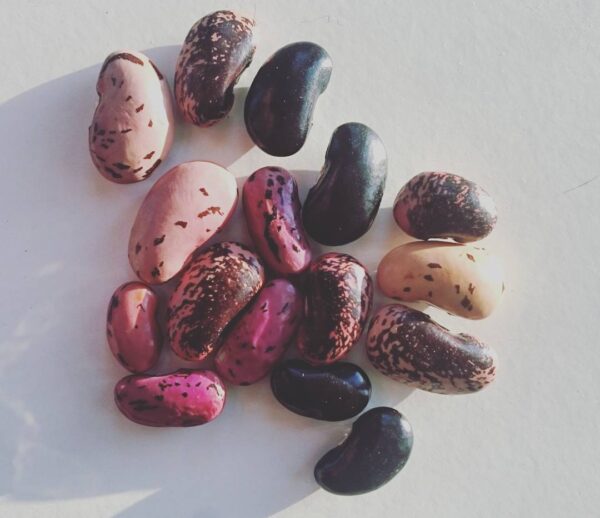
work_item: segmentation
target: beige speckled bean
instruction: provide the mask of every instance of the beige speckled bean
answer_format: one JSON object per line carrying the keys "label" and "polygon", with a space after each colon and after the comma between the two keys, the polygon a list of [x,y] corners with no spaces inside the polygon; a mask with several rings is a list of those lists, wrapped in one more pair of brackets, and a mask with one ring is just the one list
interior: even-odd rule
{"label": "beige speckled bean", "polygon": [[398,247],[389,252],[380,262],[377,273],[377,282],[382,292],[387,296],[405,302],[424,301],[456,315],[471,319],[480,319],[489,316],[495,308],[504,290],[502,267],[498,259],[484,249],[468,245],[443,242],[413,242]]}

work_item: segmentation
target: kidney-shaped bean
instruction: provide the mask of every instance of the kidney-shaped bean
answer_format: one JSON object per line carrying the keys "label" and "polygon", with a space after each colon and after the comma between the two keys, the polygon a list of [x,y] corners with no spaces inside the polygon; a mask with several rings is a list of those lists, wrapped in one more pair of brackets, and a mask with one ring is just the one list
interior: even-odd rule
{"label": "kidney-shaped bean", "polygon": [[201,425],[213,420],[220,414],[224,407],[226,396],[225,387],[217,375],[209,370],[190,370],[182,369],[170,374],[153,376],[139,375],[130,375],[120,380],[116,385],[114,391],[116,405],[125,417],[138,424],[157,427],[184,427]]}
{"label": "kidney-shaped bean", "polygon": [[176,101],[181,112],[186,120],[198,126],[210,126],[225,117],[231,109],[234,101],[233,89],[243,71],[251,64],[255,49],[253,38],[254,21],[231,11],[222,10],[203,17],[190,30],[181,49],[176,67],[174,83]]}
{"label": "kidney-shaped bean", "polygon": [[264,283],[264,269],[256,255],[243,245],[232,242],[222,242],[214,245],[195,256],[184,269],[178,283],[169,300],[167,314],[167,325],[168,335],[172,349],[179,356],[187,360],[203,360],[214,350],[218,340],[225,328],[259,291]]}
{"label": "kidney-shaped bean", "polygon": [[456,315],[471,319],[480,319],[489,316],[497,305],[504,289],[502,267],[497,257],[480,248],[472,246],[445,242],[413,242],[396,247],[381,260],[377,272],[377,281],[381,290],[385,295],[404,302],[424,301]]}
{"label": "kidney-shaped bean", "polygon": [[271,376],[271,385],[273,393],[279,402],[289,410],[300,415],[317,419],[329,421],[338,421],[348,419],[360,413],[368,403],[371,393],[371,383],[365,372],[359,367],[351,363],[340,362],[330,365],[315,367],[302,360],[296,359],[290,359],[282,362],[275,367]]}
{"label": "kidney-shaped bean", "polygon": [[326,89],[331,75],[332,63],[326,51],[318,45],[308,42],[300,42],[290,44],[280,49],[261,67],[251,85],[245,103],[245,121],[247,130],[254,143],[267,153],[277,156],[288,156],[294,154],[303,146],[310,128],[313,114],[318,98]]}
{"label": "kidney-shaped bean", "polygon": [[117,183],[132,183],[148,178],[167,156],[172,143],[174,128],[173,110],[168,84],[159,70],[146,56],[138,52],[125,50],[113,53],[107,57],[101,69],[96,87],[99,99],[89,130],[89,147],[92,160],[98,171],[107,179]]}
{"label": "kidney-shaped bean", "polygon": [[417,388],[441,394],[461,394],[479,391],[495,379],[497,359],[493,350],[472,336],[452,333],[422,312],[399,305],[389,305],[382,308],[373,318],[369,326],[367,345],[367,352],[370,361],[380,372],[396,380]]}
{"label": "kidney-shaped bean", "polygon": [[400,228],[408,234],[419,239],[442,238],[451,238],[459,242],[469,242],[479,240],[487,236],[493,229],[497,220],[496,207],[491,197],[478,185],[457,175],[443,172],[425,172],[414,177],[399,191],[394,204],[394,217]]}
{"label": "kidney-shaped bean", "polygon": [[215,358],[215,366],[218,373],[227,381],[236,385],[249,385],[263,378],[284,353],[290,341],[295,334],[301,321],[303,310],[303,298],[298,289],[287,280],[278,279],[268,283],[236,321],[231,328],[226,331],[220,348]]}
{"label": "kidney-shaped bean", "polygon": [[269,267],[275,272],[281,275],[291,275],[301,273],[307,269],[311,260],[310,246],[304,233],[301,217],[301,208],[296,181],[287,170],[277,167],[264,167],[254,172],[244,184],[242,200],[248,229],[259,253]]}
{"label": "kidney-shaped bean", "polygon": [[144,372],[153,367],[158,359],[160,353],[161,343],[160,331],[156,321],[156,316],[158,305],[158,297],[151,288],[140,282],[129,282],[122,285],[116,290],[111,298],[107,314],[107,325],[106,329],[108,344],[113,354],[122,366],[134,373]]}
{"label": "kidney-shaped bean", "polygon": [[213,163],[196,161],[184,163],[174,167],[156,182],[145,198],[138,212],[130,234],[128,256],[132,268],[139,278],[150,284],[163,283],[175,276],[182,268],[192,253],[220,230],[226,224],[236,207],[238,194],[235,178],[225,169]]}
{"label": "kidney-shaped bean", "polygon": [[356,240],[369,230],[377,214],[385,186],[387,171],[387,156],[382,142],[375,132],[365,125],[358,123],[347,123],[335,129],[326,153],[325,163],[317,183],[310,189],[303,208],[303,220],[306,230],[311,237],[320,243],[331,246],[343,245]]}
{"label": "kidney-shaped bean", "polygon": [[375,490],[388,482],[397,475],[407,462],[411,452],[413,443],[413,434],[411,426],[404,416],[391,407],[376,407],[363,414],[354,422],[351,432],[345,441],[325,454],[317,463],[314,472],[315,478],[319,485],[330,492],[342,495],[353,495],[365,493]]}
{"label": "kidney-shaped bean", "polygon": [[372,304],[373,291],[371,278],[363,265],[350,255],[337,253],[328,253],[317,258],[310,268],[307,284],[306,307],[305,318],[301,326],[297,344],[300,353],[306,360],[315,365],[331,364],[343,357],[358,340],[363,332]]}

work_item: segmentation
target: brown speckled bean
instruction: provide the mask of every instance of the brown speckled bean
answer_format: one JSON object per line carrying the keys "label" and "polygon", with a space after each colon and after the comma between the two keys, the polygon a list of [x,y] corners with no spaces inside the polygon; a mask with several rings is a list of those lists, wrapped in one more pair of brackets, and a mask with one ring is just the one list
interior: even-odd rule
{"label": "brown speckled bean", "polygon": [[400,301],[409,302],[424,301],[456,315],[471,319],[480,319],[489,316],[496,307],[504,289],[503,280],[503,270],[497,257],[481,248],[472,246],[445,242],[413,242],[395,248],[382,258],[377,271],[377,281],[380,289],[387,296]]}
{"label": "brown speckled bean", "polygon": [[215,244],[193,258],[183,270],[178,283],[169,300],[167,329],[171,347],[176,354],[184,359],[198,361],[207,357],[215,348],[222,332],[232,319],[248,304],[261,288],[264,282],[264,269],[256,255],[243,245],[232,242],[223,242]]}
{"label": "brown speckled bean", "polygon": [[495,379],[497,361],[495,352],[474,337],[464,334],[455,334],[435,322],[426,314],[402,305],[387,305],[377,312],[370,322],[367,343],[367,354],[374,367],[387,376],[413,387],[441,394],[463,394],[479,391]]}
{"label": "brown speckled bean", "polygon": [[177,63],[174,84],[176,100],[181,113],[187,121],[199,126],[210,126],[225,117],[232,107],[234,99],[233,89],[243,71],[251,64],[255,49],[253,38],[254,21],[231,11],[224,10],[215,12],[200,19],[190,30],[182,47]]}

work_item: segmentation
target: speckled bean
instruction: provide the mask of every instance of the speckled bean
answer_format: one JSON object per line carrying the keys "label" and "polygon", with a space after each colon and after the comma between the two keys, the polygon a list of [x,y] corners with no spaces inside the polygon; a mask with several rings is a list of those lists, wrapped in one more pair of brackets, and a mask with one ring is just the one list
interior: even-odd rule
{"label": "speckled bean", "polygon": [[267,153],[277,156],[288,156],[294,154],[303,146],[312,123],[312,117],[318,98],[326,89],[330,78],[332,67],[331,59],[325,50],[316,44],[308,42],[296,42],[288,45],[278,50],[269,60],[265,62],[256,75],[249,90],[245,103],[245,121],[247,130],[254,143]]}
{"label": "speckled bean", "polygon": [[375,368],[387,376],[413,387],[441,394],[462,394],[476,392],[482,389],[494,380],[496,373],[497,359],[494,351],[475,338],[466,334],[455,334],[437,323],[424,313],[401,305],[389,305],[382,308],[370,321],[367,343],[367,351],[369,359]]}
{"label": "speckled bean", "polygon": [[240,76],[251,63],[255,49],[253,37],[254,20],[225,9],[206,16],[199,20],[190,30],[181,49],[177,63],[174,81],[175,97],[180,111],[187,121],[199,126],[210,126],[225,117],[232,108],[234,100],[233,89]]}
{"label": "speckled bean", "polygon": [[382,293],[399,301],[409,302],[424,301],[456,315],[471,319],[480,319],[489,316],[496,307],[504,290],[502,267],[497,257],[480,248],[472,246],[445,242],[412,242],[393,249],[381,260],[377,272],[377,281]]}
{"label": "speckled bean", "polygon": [[204,359],[214,350],[223,331],[229,323],[252,299],[260,290],[264,282],[264,269],[257,256],[243,245],[232,242],[224,242],[215,244],[193,258],[183,270],[178,283],[169,300],[167,315],[167,325],[169,341],[174,352],[184,359],[198,361]]}
{"label": "speckled bean", "polygon": [[156,182],[145,198],[138,212],[130,234],[128,256],[133,270],[141,280],[150,284],[163,283],[174,277],[182,268],[194,251],[223,228],[233,213],[237,203],[238,193],[235,178],[225,169],[213,163],[196,161],[184,163],[174,167]]}
{"label": "speckled bean", "polygon": [[377,214],[383,194],[387,172],[387,157],[383,143],[374,131],[361,123],[346,123],[335,129],[326,153],[324,165],[317,183],[310,189],[303,208],[303,223],[309,235],[320,243],[331,246],[337,246],[349,243],[359,238],[369,230]]}
{"label": "speckled bean", "polygon": [[122,285],[116,290],[111,298],[107,314],[107,322],[106,333],[109,346],[113,354],[120,364],[131,372],[138,373],[146,371],[154,366],[159,357],[161,346],[161,340],[160,331],[156,321],[156,314],[158,306],[158,297],[150,287],[140,282],[129,282]]}
{"label": "speckled bean", "polygon": [[99,99],[89,130],[89,147],[92,160],[98,171],[108,180],[122,184],[140,181],[150,176],[166,157],[171,147],[174,130],[173,108],[168,84],[156,66],[143,54],[128,50],[111,53],[105,60],[100,72],[96,87]]}
{"label": "speckled bean", "polygon": [[457,175],[443,172],[425,172],[414,177],[399,191],[394,204],[394,217],[400,228],[408,234],[419,239],[444,238],[451,238],[459,242],[472,242],[486,237],[493,229],[498,218],[495,205],[490,195],[476,184]]}
{"label": "speckled bean", "polygon": [[222,378],[235,385],[250,385],[266,376],[285,351],[290,341],[295,334],[301,321],[303,312],[303,297],[297,288],[287,280],[277,279],[268,283],[236,321],[231,328],[226,331],[220,348],[215,358],[215,368]]}
{"label": "speckled bean", "polygon": [[404,416],[391,407],[376,407],[361,415],[354,423],[350,434],[342,443],[329,451],[318,461],[314,471],[316,482],[327,491],[342,495],[353,495],[366,493],[378,489],[396,476],[405,465],[411,453],[413,442],[413,434],[411,426]]}
{"label": "speckled bean", "polygon": [[185,427],[201,425],[209,422],[218,417],[224,407],[226,396],[225,387],[217,375],[209,370],[190,370],[182,369],[170,374],[153,376],[133,375],[125,377],[116,384],[114,391],[116,405],[125,417],[138,424],[156,427]]}
{"label": "speckled bean", "polygon": [[311,258],[310,246],[305,235],[301,219],[301,208],[296,181],[287,170],[277,167],[264,167],[254,172],[247,180],[243,188],[243,205],[248,229],[258,251],[265,262],[274,272],[284,276],[298,274],[306,270],[310,264]]}
{"label": "speckled bean", "polygon": [[365,268],[354,258],[346,254],[328,253],[317,258],[310,267],[307,285],[307,294],[305,318],[300,330],[297,345],[302,356],[312,364],[319,365],[332,363],[343,357],[359,339],[363,331],[372,305],[373,291],[371,278]]}

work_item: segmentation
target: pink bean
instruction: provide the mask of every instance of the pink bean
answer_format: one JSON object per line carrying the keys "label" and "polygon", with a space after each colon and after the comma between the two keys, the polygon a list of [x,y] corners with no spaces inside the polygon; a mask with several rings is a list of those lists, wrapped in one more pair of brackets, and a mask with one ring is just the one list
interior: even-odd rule
{"label": "pink bean", "polygon": [[108,343],[113,354],[123,367],[134,373],[144,372],[153,367],[158,359],[161,347],[160,331],[156,322],[156,315],[158,304],[158,297],[151,288],[140,282],[130,282],[122,285],[114,292],[110,302],[107,314],[107,326],[106,330]]}
{"label": "pink bean", "polygon": [[218,373],[227,381],[236,385],[249,385],[263,378],[284,353],[291,339],[295,334],[301,321],[303,310],[303,299],[298,289],[287,280],[278,279],[268,283],[261,291],[248,308],[226,334],[223,343],[216,356],[215,365]]}
{"label": "pink bean", "polygon": [[218,375],[208,370],[192,370],[182,369],[170,374],[153,376],[139,375],[130,375],[120,380],[115,387],[115,402],[120,411],[130,420],[142,425],[160,427],[183,427],[200,425],[211,421],[217,417],[223,409],[226,397],[226,390]]}

